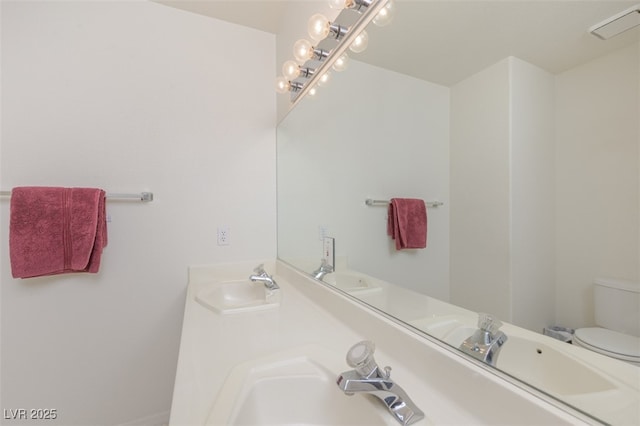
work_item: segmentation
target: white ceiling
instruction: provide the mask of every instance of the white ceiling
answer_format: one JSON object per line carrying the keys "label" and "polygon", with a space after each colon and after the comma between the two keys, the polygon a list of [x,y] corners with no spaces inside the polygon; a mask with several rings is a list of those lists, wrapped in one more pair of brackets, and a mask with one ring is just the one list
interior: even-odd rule
{"label": "white ceiling", "polygon": [[246,26],[275,34],[279,32],[282,16],[287,3],[295,2],[297,0],[152,0],[152,1],[199,14]]}
{"label": "white ceiling", "polygon": [[[493,1],[473,0],[469,1],[449,0],[397,0],[397,13],[392,24],[385,28],[369,27],[370,42],[369,49],[353,58],[436,83],[449,86],[508,56],[515,56],[556,74],[607,53],[640,40],[640,27],[606,41],[588,34],[589,27],[617,13],[634,6],[639,1],[595,0],[504,0]],[[155,0],[160,3],[277,34],[282,25],[306,25],[306,23],[285,23],[280,20],[286,6],[296,0],[283,1],[261,0],[248,1],[188,0]]]}

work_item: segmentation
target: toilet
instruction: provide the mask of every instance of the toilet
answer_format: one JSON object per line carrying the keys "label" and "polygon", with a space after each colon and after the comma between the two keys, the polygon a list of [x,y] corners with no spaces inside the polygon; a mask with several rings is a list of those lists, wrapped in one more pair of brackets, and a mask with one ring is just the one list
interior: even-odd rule
{"label": "toilet", "polygon": [[640,366],[640,283],[606,278],[596,278],[593,284],[596,327],[581,328],[576,330],[573,339],[574,344],[604,355]]}

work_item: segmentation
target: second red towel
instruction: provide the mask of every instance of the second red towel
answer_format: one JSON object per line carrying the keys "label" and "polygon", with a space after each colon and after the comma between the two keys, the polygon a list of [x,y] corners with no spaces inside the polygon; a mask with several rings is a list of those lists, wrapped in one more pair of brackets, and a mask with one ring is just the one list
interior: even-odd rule
{"label": "second red towel", "polygon": [[389,205],[388,212],[387,232],[395,241],[396,250],[409,249],[417,249],[426,247],[427,233],[427,221],[426,206],[424,201],[420,199],[398,198],[392,198]]}

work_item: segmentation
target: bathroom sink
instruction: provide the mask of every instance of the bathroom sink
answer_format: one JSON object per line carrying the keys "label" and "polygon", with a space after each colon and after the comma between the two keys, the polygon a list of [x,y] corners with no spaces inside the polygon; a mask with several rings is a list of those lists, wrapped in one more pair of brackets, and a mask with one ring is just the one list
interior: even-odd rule
{"label": "bathroom sink", "polygon": [[[410,321],[408,323],[412,326],[427,333],[432,336],[441,339],[446,335],[456,329],[464,326],[463,318],[457,315],[443,315],[441,316],[433,316]],[[466,335],[462,340],[467,337]]]}
{"label": "bathroom sink", "polygon": [[558,350],[543,343],[514,336],[510,336],[502,348],[497,361],[497,367],[506,372],[516,376],[541,389],[556,395],[569,396],[607,391],[617,389],[617,386],[600,373],[569,354]]}
{"label": "bathroom sink", "polygon": [[[570,351],[563,351],[541,342],[517,336],[510,335],[506,332],[508,338],[500,350],[496,364],[497,368],[528,383],[537,388],[556,396],[565,397],[609,391],[618,387],[598,371],[585,364],[577,358],[572,356]],[[462,326],[452,330],[443,337],[445,341],[453,346],[457,347],[476,330],[473,326]]]}
{"label": "bathroom sink", "polygon": [[331,424],[350,425],[397,425],[386,409],[377,401],[359,395],[347,396],[336,385],[337,375],[347,367],[342,357],[326,352],[326,349],[313,345],[260,360],[252,361],[237,366],[230,374],[216,400],[207,420],[207,425],[327,425]]}
{"label": "bathroom sink", "polygon": [[248,312],[277,308],[280,303],[280,290],[270,291],[261,283],[256,283],[249,280],[236,280],[234,281],[225,281],[208,284],[204,284],[202,288],[198,291],[195,298],[202,305],[210,309],[219,314],[226,314]]}
{"label": "bathroom sink", "polygon": [[381,291],[380,287],[373,284],[367,277],[357,273],[349,272],[334,272],[323,277],[323,281],[339,289],[352,294],[359,294],[371,292]]}

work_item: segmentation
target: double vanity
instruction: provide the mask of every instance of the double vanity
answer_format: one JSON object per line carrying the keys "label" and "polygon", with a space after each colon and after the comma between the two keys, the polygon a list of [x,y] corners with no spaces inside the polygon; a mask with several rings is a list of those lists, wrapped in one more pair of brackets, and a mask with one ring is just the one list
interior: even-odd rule
{"label": "double vanity", "polygon": [[[171,425],[250,425],[321,424],[325,425],[476,424],[600,424],[597,420],[563,404],[537,390],[509,377],[512,370],[517,377],[526,375],[528,383],[559,393],[565,402],[575,398],[589,399],[617,415],[616,424],[638,423],[638,385],[625,369],[607,370],[606,358],[595,354],[591,355],[559,341],[507,324],[499,328],[507,338],[494,360],[501,370],[494,369],[479,359],[471,361],[456,349],[478,329],[478,315],[433,299],[429,301],[432,308],[412,324],[413,330],[399,324],[389,316],[350,297],[349,292],[359,293],[358,298],[365,301],[367,296],[390,305],[403,295],[393,292],[391,285],[360,273],[346,270],[332,275],[335,282],[322,283],[280,261],[271,261],[252,274],[254,263],[194,267],[190,268],[179,360],[171,414]],[[448,344],[443,344],[424,333],[431,335]]]}

